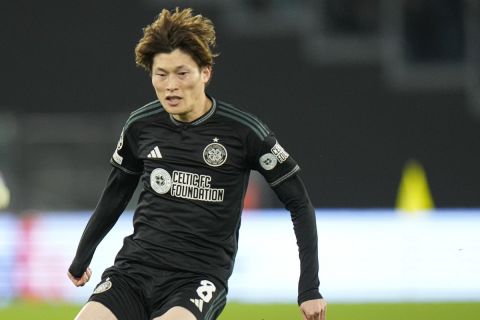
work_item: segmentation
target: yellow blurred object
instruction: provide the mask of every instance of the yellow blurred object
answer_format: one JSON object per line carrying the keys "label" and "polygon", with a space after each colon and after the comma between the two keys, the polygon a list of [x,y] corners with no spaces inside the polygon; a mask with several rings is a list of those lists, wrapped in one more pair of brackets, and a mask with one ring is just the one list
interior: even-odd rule
{"label": "yellow blurred object", "polygon": [[396,208],[407,213],[414,213],[420,211],[428,211],[434,208],[434,203],[430,192],[426,174],[421,164],[414,160],[409,160],[405,166],[403,171],[401,183],[400,184],[396,202]]}
{"label": "yellow blurred object", "polygon": [[4,209],[5,208],[9,205],[10,201],[10,192],[6,185],[5,184],[1,175],[0,173],[0,210]]}

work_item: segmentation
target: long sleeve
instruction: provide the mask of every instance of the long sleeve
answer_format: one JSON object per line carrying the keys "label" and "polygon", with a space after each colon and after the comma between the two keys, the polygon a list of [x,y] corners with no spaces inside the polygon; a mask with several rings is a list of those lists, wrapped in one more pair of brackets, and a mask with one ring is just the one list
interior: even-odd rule
{"label": "long sleeve", "polygon": [[117,168],[113,168],[109,176],[105,187],[96,208],[89,221],[83,233],[78,246],[77,251],[69,270],[72,275],[77,278],[81,277],[89,265],[96,249],[98,245],[115,224],[126,207],[132,196],[138,183],[139,175],[128,174]]}
{"label": "long sleeve", "polygon": [[288,211],[290,211],[299,250],[300,266],[300,275],[298,289],[298,302],[299,306],[303,302],[309,300],[322,298],[319,289],[319,282],[318,273],[319,269],[318,258],[318,244],[315,215],[315,211],[304,185],[301,179],[298,175],[294,175],[281,183],[273,189]]}

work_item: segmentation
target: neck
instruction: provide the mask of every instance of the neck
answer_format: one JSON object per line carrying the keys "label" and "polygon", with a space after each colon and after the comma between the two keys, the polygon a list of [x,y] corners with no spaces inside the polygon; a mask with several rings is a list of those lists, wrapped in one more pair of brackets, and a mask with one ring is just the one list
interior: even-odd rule
{"label": "neck", "polygon": [[207,97],[205,93],[197,100],[196,104],[191,111],[183,114],[176,114],[172,115],[174,119],[181,122],[185,122],[187,123],[192,122],[198,119],[204,115],[209,112],[212,107],[213,104],[211,100]]}

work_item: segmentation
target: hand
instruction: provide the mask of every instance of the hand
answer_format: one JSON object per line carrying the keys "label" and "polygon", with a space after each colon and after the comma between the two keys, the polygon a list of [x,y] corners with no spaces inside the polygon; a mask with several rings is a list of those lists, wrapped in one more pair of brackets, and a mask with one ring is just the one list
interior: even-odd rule
{"label": "hand", "polygon": [[326,318],[326,308],[327,304],[325,300],[323,299],[315,299],[313,300],[308,300],[303,302],[300,306],[301,311],[303,318],[303,320],[325,320]]}
{"label": "hand", "polygon": [[69,278],[76,287],[83,286],[90,280],[92,273],[91,269],[88,267],[87,269],[80,278],[75,278],[69,271],[67,274]]}

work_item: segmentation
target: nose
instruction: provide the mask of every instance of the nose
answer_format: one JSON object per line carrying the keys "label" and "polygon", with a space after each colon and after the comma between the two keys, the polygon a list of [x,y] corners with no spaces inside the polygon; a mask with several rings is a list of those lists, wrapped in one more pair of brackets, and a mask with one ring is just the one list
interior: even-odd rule
{"label": "nose", "polygon": [[167,80],[166,89],[167,91],[172,92],[178,89],[178,84],[174,77],[169,76]]}

